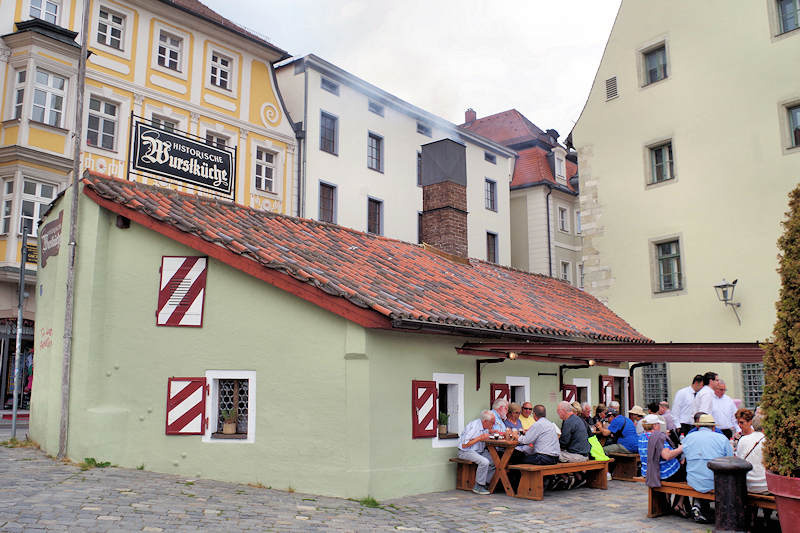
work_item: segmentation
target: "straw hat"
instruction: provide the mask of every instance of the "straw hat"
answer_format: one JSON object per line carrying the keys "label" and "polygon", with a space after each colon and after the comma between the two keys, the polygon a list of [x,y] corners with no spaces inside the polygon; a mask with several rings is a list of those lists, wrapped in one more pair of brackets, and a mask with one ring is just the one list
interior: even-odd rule
{"label": "straw hat", "polygon": [[632,414],[644,417],[646,416],[646,414],[641,406],[635,405],[629,410],[629,414]]}
{"label": "straw hat", "polygon": [[715,426],[715,421],[712,415],[708,414],[702,414],[694,425],[708,427]]}

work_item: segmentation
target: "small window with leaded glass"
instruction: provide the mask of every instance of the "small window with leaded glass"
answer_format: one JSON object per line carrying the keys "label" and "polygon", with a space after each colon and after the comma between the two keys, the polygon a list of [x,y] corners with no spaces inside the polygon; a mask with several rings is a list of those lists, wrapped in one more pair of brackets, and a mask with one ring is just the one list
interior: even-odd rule
{"label": "small window with leaded glass", "polygon": [[256,381],[256,371],[235,371],[215,370],[206,372],[206,381],[209,387],[209,393],[206,405],[206,415],[209,421],[203,441],[226,440],[254,442],[255,437]]}

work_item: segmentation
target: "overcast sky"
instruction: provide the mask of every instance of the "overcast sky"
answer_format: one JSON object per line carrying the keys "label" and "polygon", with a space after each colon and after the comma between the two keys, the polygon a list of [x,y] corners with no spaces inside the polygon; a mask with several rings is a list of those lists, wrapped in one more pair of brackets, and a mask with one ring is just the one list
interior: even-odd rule
{"label": "overcast sky", "polygon": [[472,106],[480,117],[515,108],[543,129],[554,128],[565,138],[576,121],[586,99],[621,0],[524,0],[518,1],[434,0],[203,0],[208,6],[230,19],[269,38],[275,45],[296,56],[313,53],[355,75],[409,102],[455,123],[463,123],[465,109]]}

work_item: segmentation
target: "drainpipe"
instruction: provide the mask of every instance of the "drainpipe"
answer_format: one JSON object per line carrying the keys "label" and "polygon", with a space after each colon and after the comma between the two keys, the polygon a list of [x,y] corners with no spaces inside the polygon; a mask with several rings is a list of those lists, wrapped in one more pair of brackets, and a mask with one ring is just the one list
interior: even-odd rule
{"label": "drainpipe", "polygon": [[641,367],[650,366],[653,362],[639,362],[641,363],[636,363],[630,366],[629,371],[628,390],[629,402],[628,400],[629,405],[628,408],[630,409],[634,404],[634,380],[633,375],[635,369]]}
{"label": "drainpipe", "polygon": [[[305,211],[306,167],[306,154],[307,150],[302,150],[302,167],[299,171],[300,175],[298,186],[299,192],[298,217],[306,217]],[[304,100],[302,132],[303,138],[300,144],[305,144],[307,139],[305,134],[308,128],[308,66],[305,59],[303,59],[304,67]]]}
{"label": "drainpipe", "polygon": [[546,196],[546,203],[547,225],[548,256],[548,266],[549,276],[553,276],[552,261],[552,256],[551,233],[551,225],[550,204],[549,200],[552,193],[552,187],[548,184],[548,192]]}

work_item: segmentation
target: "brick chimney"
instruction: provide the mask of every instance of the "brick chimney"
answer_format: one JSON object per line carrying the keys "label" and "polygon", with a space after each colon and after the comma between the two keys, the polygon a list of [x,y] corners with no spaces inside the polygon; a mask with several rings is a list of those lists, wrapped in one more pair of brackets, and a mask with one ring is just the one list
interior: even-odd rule
{"label": "brick chimney", "polygon": [[471,108],[470,108],[466,110],[465,115],[465,122],[466,124],[470,124],[476,120],[477,116],[475,111]]}
{"label": "brick chimney", "polygon": [[466,171],[466,146],[449,138],[422,145],[422,169],[423,207],[420,230],[422,242],[432,245],[447,253],[468,258],[467,226]]}

